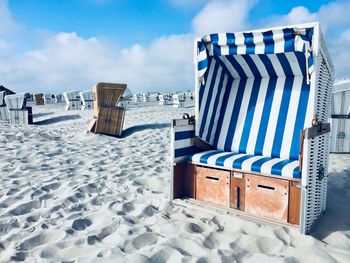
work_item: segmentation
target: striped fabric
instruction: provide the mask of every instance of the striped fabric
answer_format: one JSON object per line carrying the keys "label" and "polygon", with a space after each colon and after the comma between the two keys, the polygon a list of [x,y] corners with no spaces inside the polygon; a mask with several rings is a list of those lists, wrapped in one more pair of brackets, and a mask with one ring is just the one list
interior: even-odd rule
{"label": "striped fabric", "polygon": [[5,96],[5,102],[8,109],[9,110],[20,109],[24,109],[26,106],[25,97],[25,93],[16,93],[18,94],[14,94]]}
{"label": "striped fabric", "polygon": [[195,154],[189,157],[189,160],[196,164],[207,164],[211,166],[211,167],[215,166],[219,168],[222,167],[229,169],[237,169],[242,170],[246,172],[256,172],[268,175],[282,176],[290,178],[301,178],[301,174],[299,170],[299,162],[295,160],[292,160],[280,158],[274,158],[263,156],[254,155],[232,152],[228,152],[217,150],[212,150]]}
{"label": "striped fabric", "polygon": [[93,94],[92,90],[88,90],[88,91],[79,92],[79,94],[81,101],[82,106],[81,107],[82,110],[89,109],[93,109]]}
{"label": "striped fabric", "polygon": [[309,103],[309,95],[310,89],[306,79],[306,60],[304,54],[300,52],[288,52],[281,54],[264,54],[238,55],[214,57],[210,57],[208,61],[208,70],[205,75],[206,82],[199,87],[199,128],[198,137],[220,150],[295,160],[298,160],[300,131],[311,124],[312,115]]}
{"label": "striped fabric", "polygon": [[313,29],[311,28],[306,29],[288,28],[283,29],[278,29],[262,32],[227,33],[213,34],[205,36],[202,39],[197,45],[198,74],[199,80],[203,77],[209,65],[208,59],[212,56],[238,55],[253,54],[278,54],[288,52],[302,52],[307,58],[308,70],[311,75],[314,69],[313,57],[311,48],[312,44]]}
{"label": "striped fabric", "polygon": [[[200,151],[194,144],[194,140],[195,134],[194,125],[192,124],[190,125],[175,125],[173,128],[173,133],[172,144],[174,148],[173,151],[173,162],[182,161],[182,160],[186,160],[188,156],[190,156]],[[187,120],[175,120],[178,121],[186,121],[187,123]]]}

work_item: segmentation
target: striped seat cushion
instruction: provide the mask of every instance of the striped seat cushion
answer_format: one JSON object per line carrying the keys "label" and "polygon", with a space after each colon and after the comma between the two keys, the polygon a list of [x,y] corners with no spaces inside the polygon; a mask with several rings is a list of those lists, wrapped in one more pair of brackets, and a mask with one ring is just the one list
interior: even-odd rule
{"label": "striped seat cushion", "polygon": [[220,150],[213,150],[209,151],[206,151],[194,154],[189,157],[189,160],[196,164],[206,164],[218,167],[218,168],[222,167],[230,169],[237,169],[242,170],[246,172],[256,172],[268,175],[282,176],[292,178],[301,178],[301,173],[299,170],[299,163],[297,160],[293,160],[280,158],[276,158],[263,156],[232,152],[227,152]]}

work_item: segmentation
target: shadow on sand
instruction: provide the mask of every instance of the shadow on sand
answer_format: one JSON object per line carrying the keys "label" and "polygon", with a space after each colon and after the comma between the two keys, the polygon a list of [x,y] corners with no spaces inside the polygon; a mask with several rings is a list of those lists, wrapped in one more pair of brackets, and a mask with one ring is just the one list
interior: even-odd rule
{"label": "shadow on sand", "polygon": [[310,234],[314,237],[320,240],[324,239],[331,234],[338,231],[350,231],[350,193],[350,169],[346,169],[341,172],[333,172],[329,173],[328,181],[327,202],[327,206],[326,211],[319,221],[312,230]]}
{"label": "shadow on sand", "polygon": [[60,116],[44,120],[40,121],[34,122],[34,125],[48,125],[71,120],[80,119],[81,117],[82,116],[75,114],[77,115],[70,115]]}
{"label": "shadow on sand", "polygon": [[33,118],[38,118],[51,115],[55,113],[53,112],[48,112],[44,113],[39,113],[33,114]]}
{"label": "shadow on sand", "polygon": [[138,125],[130,127],[124,130],[123,131],[121,138],[124,138],[129,136],[135,133],[136,132],[138,132],[149,129],[157,129],[168,128],[171,126],[170,123],[158,123],[156,124],[150,124]]}

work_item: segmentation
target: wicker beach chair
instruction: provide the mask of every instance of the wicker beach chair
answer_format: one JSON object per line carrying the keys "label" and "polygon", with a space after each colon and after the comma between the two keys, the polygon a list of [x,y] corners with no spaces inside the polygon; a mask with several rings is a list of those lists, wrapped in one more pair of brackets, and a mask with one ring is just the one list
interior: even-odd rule
{"label": "wicker beach chair", "polygon": [[90,89],[89,91],[84,91],[79,93],[81,100],[82,104],[81,106],[81,110],[93,109],[93,93]]}
{"label": "wicker beach chair", "polygon": [[335,82],[332,101],[331,129],[331,143],[330,152],[337,153],[350,153],[350,80],[336,83]]}
{"label": "wicker beach chair", "polygon": [[7,95],[5,98],[6,106],[9,113],[9,119],[11,124],[33,124],[32,109],[31,107],[26,107],[25,94],[26,93],[17,93],[19,94]]}
{"label": "wicker beach chair", "polygon": [[46,104],[44,102],[44,94],[40,93],[36,94],[34,94],[36,105],[42,105]]}
{"label": "wicker beach chair", "polygon": [[195,40],[196,77],[195,100],[195,118],[185,115],[184,119],[174,120],[172,127],[172,158],[173,170],[171,182],[171,197],[173,203],[193,207],[208,208],[212,211],[239,215],[243,218],[264,223],[271,223],[296,228],[302,233],[308,233],[326,209],[326,196],[328,161],[330,104],[334,75],[334,70],[318,22],[299,25],[235,33],[211,34]]}
{"label": "wicker beach chair", "polygon": [[117,136],[121,136],[123,128],[125,112],[125,108],[117,106],[126,89],[127,85],[125,84],[103,83],[98,83],[93,87],[94,107],[94,115],[92,120],[89,125],[89,131],[94,133],[98,133]]}
{"label": "wicker beach chair", "polygon": [[68,110],[80,110],[81,103],[80,100],[80,96],[78,91],[67,91],[69,92],[64,92],[63,95],[65,99],[66,103],[66,105],[65,109]]}

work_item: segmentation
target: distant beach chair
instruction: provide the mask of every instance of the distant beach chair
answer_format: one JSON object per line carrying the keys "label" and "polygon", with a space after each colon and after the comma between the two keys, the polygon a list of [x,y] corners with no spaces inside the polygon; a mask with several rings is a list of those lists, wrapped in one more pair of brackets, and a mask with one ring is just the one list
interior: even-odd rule
{"label": "distant beach chair", "polygon": [[334,88],[332,102],[331,130],[331,143],[330,152],[337,153],[350,153],[350,80],[346,81],[342,81],[335,83]]}
{"label": "distant beach chair", "polygon": [[148,94],[142,94],[142,102],[149,102],[150,100],[150,98]]}
{"label": "distant beach chair", "polygon": [[36,94],[34,94],[36,105],[42,105],[46,104],[44,102],[44,94],[40,93]]}
{"label": "distant beach chair", "polygon": [[118,104],[119,107],[124,107],[124,108],[128,107],[131,103],[133,99],[133,95],[130,89],[126,88],[126,89]]}
{"label": "distant beach chair", "polygon": [[56,94],[55,97],[55,103],[61,103],[63,101],[63,97],[62,94]]}
{"label": "distant beach chair", "polygon": [[9,112],[9,119],[11,124],[32,124],[33,122],[32,109],[31,107],[26,107],[25,94],[26,93],[17,93],[19,94],[7,95],[5,98],[6,106]]}
{"label": "distant beach chair", "polygon": [[170,98],[168,94],[160,94],[159,97],[159,105],[169,105],[171,101]]}
{"label": "distant beach chair", "polygon": [[9,115],[5,102],[4,97],[5,99],[5,91],[1,91],[0,94],[0,121],[8,121],[9,119]]}
{"label": "distant beach chair", "polygon": [[318,22],[300,25],[235,33],[211,34],[195,40],[195,59],[197,63],[195,97],[195,117],[185,115],[183,119],[173,120],[172,131],[172,155],[173,171],[171,181],[171,198],[173,203],[188,207],[205,208],[210,211],[238,215],[243,218],[262,223],[274,223],[279,225],[298,229],[302,233],[308,233],[326,209],[327,175],[329,155],[330,103],[334,77],[334,69],[322,36]]}
{"label": "distant beach chair", "polygon": [[54,103],[54,99],[52,94],[44,94],[43,96],[44,104],[52,104]]}
{"label": "distant beach chair", "polygon": [[182,92],[181,94],[175,94],[171,97],[173,97],[173,107],[180,108],[184,108],[185,106],[185,96]]}
{"label": "distant beach chair", "polygon": [[81,108],[82,110],[93,109],[93,93],[90,89],[89,91],[84,91],[79,93],[81,100],[82,103]]}
{"label": "distant beach chair", "polygon": [[134,94],[133,97],[133,101],[136,103],[142,102],[142,96],[139,94]]}
{"label": "distant beach chair", "polygon": [[64,92],[63,95],[65,99],[66,103],[66,105],[65,109],[68,110],[80,110],[81,103],[80,102],[80,96],[78,91],[66,91],[68,92]]}
{"label": "distant beach chair", "polygon": [[125,108],[117,106],[127,87],[127,84],[102,83],[98,83],[93,87],[94,107],[94,116],[92,120],[89,125],[89,131],[94,133],[98,133],[117,136],[121,136],[123,128],[125,113]]}

